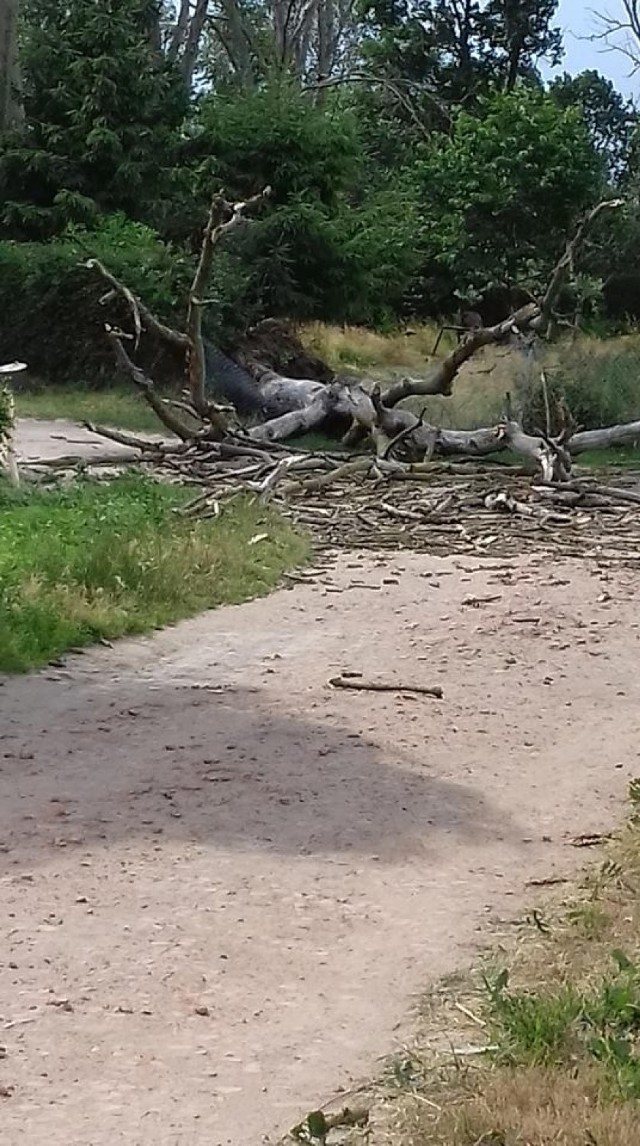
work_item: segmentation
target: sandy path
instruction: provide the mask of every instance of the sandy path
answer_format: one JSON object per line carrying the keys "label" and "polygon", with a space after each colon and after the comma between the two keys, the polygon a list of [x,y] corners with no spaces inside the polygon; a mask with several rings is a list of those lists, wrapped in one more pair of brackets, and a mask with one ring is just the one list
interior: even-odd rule
{"label": "sandy path", "polygon": [[[120,445],[90,432],[81,425],[65,419],[46,420],[29,418],[18,418],[16,422],[15,444],[19,461],[51,460],[71,455],[91,460],[102,454],[132,458],[136,457],[136,451]],[[163,440],[161,435],[137,432],[136,437],[152,440]]]}
{"label": "sandy path", "polygon": [[[72,658],[67,669],[4,682],[0,690],[0,917],[5,925],[0,955],[0,1084],[14,1089],[1,1108],[4,1141],[37,1146],[259,1145],[391,1049],[416,991],[431,978],[467,962],[490,933],[490,920],[516,914],[528,879],[574,868],[585,856],[567,843],[572,834],[607,828],[618,814],[628,779],[639,770],[638,617],[631,573],[607,580],[574,565],[476,570],[478,563],[402,555],[395,560],[343,557],[318,583],[281,591],[265,601],[220,610],[155,636]],[[325,681],[341,667],[443,684],[445,701],[331,691]],[[498,597],[473,608],[466,597]]]}

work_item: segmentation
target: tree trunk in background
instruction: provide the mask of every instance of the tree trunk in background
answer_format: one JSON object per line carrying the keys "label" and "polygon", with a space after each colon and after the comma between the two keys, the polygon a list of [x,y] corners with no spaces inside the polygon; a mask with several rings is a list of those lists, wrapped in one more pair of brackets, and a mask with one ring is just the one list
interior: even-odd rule
{"label": "tree trunk in background", "polygon": [[167,59],[179,64],[188,92],[192,90],[194,73],[197,66],[202,37],[209,13],[209,0],[181,0],[176,7],[176,20],[169,38],[167,48]]}
{"label": "tree trunk in background", "polygon": [[183,56],[181,63],[181,68],[187,89],[191,92],[194,73],[196,69],[200,44],[208,11],[208,0],[196,0],[195,8],[189,22]]}
{"label": "tree trunk in background", "polygon": [[0,132],[10,129],[22,123],[23,113],[20,96],[20,80],[17,37],[19,0],[0,0]]}
{"label": "tree trunk in background", "polygon": [[148,20],[148,34],[150,44],[153,50],[159,53],[162,51],[162,31],[161,27],[162,17],[162,7],[161,3],[155,3],[150,6]]}

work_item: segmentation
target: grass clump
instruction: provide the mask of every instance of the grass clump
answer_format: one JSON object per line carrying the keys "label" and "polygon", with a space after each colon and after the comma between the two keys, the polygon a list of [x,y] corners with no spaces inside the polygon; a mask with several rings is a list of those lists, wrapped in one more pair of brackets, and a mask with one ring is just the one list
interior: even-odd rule
{"label": "grass clump", "polygon": [[[360,327],[347,325],[339,327],[316,322],[301,326],[300,334],[305,346],[339,372],[347,370],[363,371],[367,370],[382,371],[393,369],[419,369],[431,360],[439,331],[438,324],[434,322],[416,325],[407,330],[398,330],[385,334]],[[455,337],[446,331],[440,342],[439,355],[449,351],[455,343]]]}
{"label": "grass clump", "polygon": [[636,1146],[640,1141],[640,780],[630,786],[631,816],[603,862],[592,870],[563,903],[548,903],[543,915],[535,909],[517,944],[500,956],[509,966],[442,986],[424,1010],[424,1024],[407,1060],[412,1067],[389,1075],[396,1095],[383,1120],[383,1141],[391,1146]]}
{"label": "grass clump", "polygon": [[238,603],[271,590],[284,571],[305,559],[308,543],[275,513],[242,498],[231,503],[217,520],[192,521],[174,513],[192,494],[182,487],[163,485],[139,476],[126,476],[108,484],[85,482],[65,491],[13,491],[0,486],[0,672],[20,672],[45,663],[70,648],[156,628],[222,603]]}
{"label": "grass clump", "polygon": [[579,1062],[602,1065],[602,1087],[617,1097],[640,1098],[640,1047],[637,1042],[640,1031],[640,969],[623,951],[615,949],[611,954],[611,966],[597,983],[580,987],[570,980],[555,985],[509,990],[507,972],[502,972],[496,981],[487,980],[488,1006],[488,1028],[497,1047],[496,1060],[514,1066],[572,1067]]}

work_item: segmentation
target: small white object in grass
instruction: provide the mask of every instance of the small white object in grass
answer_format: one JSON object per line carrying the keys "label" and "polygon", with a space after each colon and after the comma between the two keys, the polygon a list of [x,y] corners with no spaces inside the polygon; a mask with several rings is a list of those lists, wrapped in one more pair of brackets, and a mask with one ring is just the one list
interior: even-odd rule
{"label": "small white object in grass", "polygon": [[0,374],[7,375],[15,374],[27,369],[27,364],[20,362],[14,362],[8,364],[0,365]]}
{"label": "small white object in grass", "polygon": [[247,545],[251,546],[255,545],[268,539],[269,536],[268,533],[262,533],[254,535],[249,541]]}

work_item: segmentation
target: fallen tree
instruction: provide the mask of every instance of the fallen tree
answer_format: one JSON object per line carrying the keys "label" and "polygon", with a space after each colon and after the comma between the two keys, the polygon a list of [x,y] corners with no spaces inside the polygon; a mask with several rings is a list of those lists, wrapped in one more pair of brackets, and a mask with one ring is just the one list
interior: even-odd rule
{"label": "fallen tree", "polygon": [[[291,378],[266,367],[246,352],[241,366],[207,345],[202,336],[202,310],[206,304],[206,285],[216,247],[245,220],[247,213],[267,201],[269,188],[244,203],[230,204],[219,195],[213,197],[206,223],[199,260],[189,294],[185,332],[176,331],[160,321],[96,259],[89,263],[126,302],[132,314],[133,334],[106,328],[119,365],[137,386],[165,426],[179,441],[207,451],[213,442],[244,440],[246,448],[266,449],[334,421],[348,429],[342,442],[351,448],[372,441],[378,460],[410,464],[440,456],[480,458],[509,450],[523,458],[545,483],[563,483],[570,477],[572,457],[586,450],[633,442],[640,436],[639,423],[572,433],[567,417],[561,417],[558,432],[553,435],[546,387],[547,429],[528,432],[508,401],[503,418],[496,425],[469,431],[446,430],[430,425],[425,418],[400,405],[407,397],[450,396],[459,371],[482,347],[507,343],[522,348],[545,333],[551,321],[554,305],[591,227],[604,212],[620,207],[619,199],[600,203],[583,218],[553,270],[544,296],[525,305],[494,326],[475,329],[422,378],[402,378],[382,391],[371,383],[347,377],[335,377],[329,382],[315,378]],[[139,369],[124,343],[132,340],[134,354],[143,328],[184,351],[188,390],[180,400],[159,396],[151,379]],[[211,400],[208,380],[216,371],[228,374],[224,395],[231,396],[227,406]],[[236,414],[253,415],[254,425],[241,426]]]}

